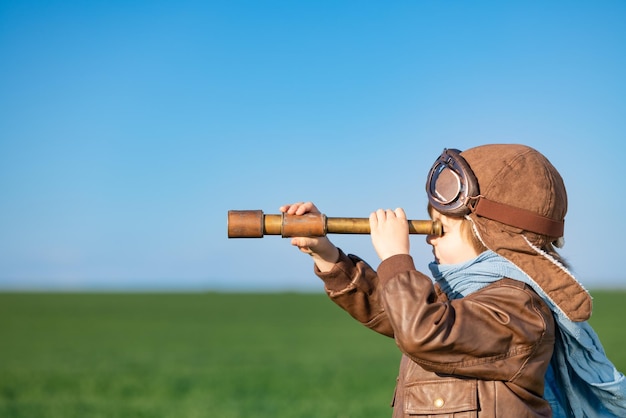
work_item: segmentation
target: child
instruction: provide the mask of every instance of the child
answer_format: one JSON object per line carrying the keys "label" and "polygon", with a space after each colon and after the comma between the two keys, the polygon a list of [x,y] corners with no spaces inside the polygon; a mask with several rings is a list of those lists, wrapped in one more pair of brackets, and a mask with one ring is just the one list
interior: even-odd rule
{"label": "child", "polygon": [[[448,149],[437,159],[428,176],[426,187],[431,218],[442,221],[443,236],[428,236],[435,260],[429,266],[435,282],[417,270],[409,253],[408,223],[403,210],[378,210],[370,215],[371,239],[381,262],[377,272],[357,256],[345,254],[326,238],[293,237],[292,243],[313,258],[316,274],[325,282],[325,290],[331,299],[367,327],[393,338],[403,354],[393,404],[393,417],[425,416],[502,417],[626,417],[626,381],[605,356],[597,337],[586,321],[591,313],[591,297],[571,274],[553,247],[561,245],[567,202],[565,187],[559,173],[546,158],[534,149],[521,145],[498,144],[480,146],[462,152]],[[280,208],[282,212],[299,215],[319,211],[311,202],[286,205]]]}

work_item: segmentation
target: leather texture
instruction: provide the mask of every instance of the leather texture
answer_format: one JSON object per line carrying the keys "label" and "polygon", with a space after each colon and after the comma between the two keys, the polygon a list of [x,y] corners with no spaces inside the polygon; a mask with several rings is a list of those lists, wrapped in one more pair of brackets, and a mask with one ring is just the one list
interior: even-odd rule
{"label": "leather texture", "polygon": [[[555,221],[564,221],[567,210],[567,193],[562,177],[546,157],[534,149],[524,145],[512,144],[488,144],[462,151],[461,155],[469,165],[478,181],[481,196],[494,202],[518,208]],[[560,237],[539,234],[517,227],[507,225],[472,212],[468,216],[473,223],[477,234],[486,247],[506,258],[521,269],[545,291],[567,317],[573,321],[585,321],[591,316],[592,302],[590,295],[566,268],[543,250],[546,245]]]}
{"label": "leather texture", "polygon": [[329,273],[315,272],[325,283],[326,292],[333,301],[364,325],[379,333],[393,338],[403,355],[393,402],[393,417],[547,417],[551,416],[549,404],[542,398],[544,376],[553,351],[555,327],[551,311],[530,287],[520,282],[505,278],[467,297],[450,301],[428,277],[415,270],[412,258],[408,255],[394,256],[382,262],[377,272],[358,257],[341,252],[339,261]]}

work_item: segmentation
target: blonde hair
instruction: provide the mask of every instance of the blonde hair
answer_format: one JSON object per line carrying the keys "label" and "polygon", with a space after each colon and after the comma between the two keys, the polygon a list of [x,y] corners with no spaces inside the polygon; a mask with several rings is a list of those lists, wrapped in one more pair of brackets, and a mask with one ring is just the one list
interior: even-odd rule
{"label": "blonde hair", "polygon": [[487,250],[488,249],[479,238],[475,232],[472,221],[465,217],[463,217],[460,229],[463,236],[468,242],[470,242],[476,252],[479,254]]}

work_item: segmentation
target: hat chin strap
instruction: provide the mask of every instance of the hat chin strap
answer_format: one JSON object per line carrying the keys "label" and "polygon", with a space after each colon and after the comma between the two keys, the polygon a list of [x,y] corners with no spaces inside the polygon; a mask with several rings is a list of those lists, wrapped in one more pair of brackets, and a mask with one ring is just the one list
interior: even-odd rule
{"label": "hat chin strap", "polygon": [[539,215],[530,211],[490,200],[483,196],[479,196],[475,199],[472,199],[469,205],[472,212],[479,216],[487,218],[511,226],[550,237],[562,237],[564,233],[564,220],[559,221]]}

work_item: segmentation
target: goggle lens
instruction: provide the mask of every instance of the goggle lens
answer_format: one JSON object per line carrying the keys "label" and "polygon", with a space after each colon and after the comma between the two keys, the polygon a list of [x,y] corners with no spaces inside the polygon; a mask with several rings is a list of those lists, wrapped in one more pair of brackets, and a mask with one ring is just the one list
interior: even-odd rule
{"label": "goggle lens", "polygon": [[461,180],[458,174],[453,171],[446,165],[441,164],[434,168],[433,176],[433,180],[430,185],[430,195],[440,203],[443,204],[449,204],[459,197],[462,186]]}
{"label": "goggle lens", "polygon": [[430,203],[434,208],[442,213],[447,214],[461,215],[466,213],[470,210],[466,206],[469,196],[472,196],[477,190],[477,185],[473,174],[463,159],[460,155],[460,151],[455,149],[445,149],[441,156],[437,159],[430,171],[426,187]]}

